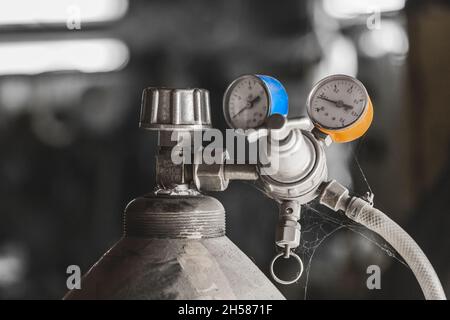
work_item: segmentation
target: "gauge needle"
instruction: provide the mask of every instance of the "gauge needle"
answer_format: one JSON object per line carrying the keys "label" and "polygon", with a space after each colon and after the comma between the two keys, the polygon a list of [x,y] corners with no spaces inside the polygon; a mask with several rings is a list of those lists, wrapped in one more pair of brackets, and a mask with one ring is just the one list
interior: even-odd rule
{"label": "gauge needle", "polygon": [[244,111],[253,107],[255,103],[259,101],[260,100],[260,96],[258,96],[253,99],[248,101],[247,102],[246,106],[242,108],[239,112],[232,116],[232,118],[234,118],[236,117]]}
{"label": "gauge needle", "polygon": [[340,108],[342,107],[346,109],[353,109],[353,106],[348,105],[343,103],[343,101],[341,100],[335,101],[325,97],[321,97],[319,96],[318,98],[335,104],[336,106],[336,107]]}

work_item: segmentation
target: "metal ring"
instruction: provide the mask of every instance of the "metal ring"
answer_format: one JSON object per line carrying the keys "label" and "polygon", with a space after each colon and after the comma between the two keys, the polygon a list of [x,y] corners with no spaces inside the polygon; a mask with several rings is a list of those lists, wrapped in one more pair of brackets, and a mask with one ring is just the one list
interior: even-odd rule
{"label": "metal ring", "polygon": [[292,256],[298,261],[300,268],[300,269],[297,275],[294,279],[290,280],[283,280],[279,278],[275,275],[274,268],[275,261],[280,257],[285,256],[284,252],[277,254],[272,260],[270,266],[270,272],[273,279],[277,282],[284,285],[289,285],[294,283],[298,281],[300,278],[303,272],[304,268],[303,263],[301,259],[298,255],[293,252],[290,253],[290,256]]}

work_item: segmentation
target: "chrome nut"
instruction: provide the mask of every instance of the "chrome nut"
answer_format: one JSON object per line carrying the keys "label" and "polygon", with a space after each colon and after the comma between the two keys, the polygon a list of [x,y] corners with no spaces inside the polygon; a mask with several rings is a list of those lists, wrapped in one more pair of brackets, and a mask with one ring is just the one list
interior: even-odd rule
{"label": "chrome nut", "polygon": [[228,186],[229,180],[225,178],[224,169],[224,164],[198,164],[194,166],[194,181],[196,186],[198,190],[203,191],[224,191]]}
{"label": "chrome nut", "polygon": [[346,211],[347,203],[349,199],[349,193],[347,189],[343,186],[334,180],[332,180],[325,185],[319,197],[319,203],[324,205],[329,208],[335,211],[342,210]]}
{"label": "chrome nut", "polygon": [[290,220],[284,220],[283,223],[278,226],[276,233],[276,244],[281,247],[289,246],[291,248],[295,248],[299,246],[301,233],[300,230],[300,226],[297,222]]}
{"label": "chrome nut", "polygon": [[328,147],[329,146],[333,143],[331,136],[321,131],[316,128],[313,128],[312,132],[314,136],[326,146]]}

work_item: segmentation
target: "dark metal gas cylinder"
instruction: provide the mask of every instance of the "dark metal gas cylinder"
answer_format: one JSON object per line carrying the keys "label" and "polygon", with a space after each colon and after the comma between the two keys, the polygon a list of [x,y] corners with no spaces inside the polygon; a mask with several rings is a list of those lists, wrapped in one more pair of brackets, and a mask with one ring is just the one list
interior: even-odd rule
{"label": "dark metal gas cylinder", "polygon": [[80,290],[71,290],[64,299],[285,299],[277,289],[243,252],[225,236],[225,212],[221,203],[214,198],[200,194],[179,196],[149,195],[133,200],[125,210],[125,230],[123,238],[108,251],[88,272],[82,279]]}

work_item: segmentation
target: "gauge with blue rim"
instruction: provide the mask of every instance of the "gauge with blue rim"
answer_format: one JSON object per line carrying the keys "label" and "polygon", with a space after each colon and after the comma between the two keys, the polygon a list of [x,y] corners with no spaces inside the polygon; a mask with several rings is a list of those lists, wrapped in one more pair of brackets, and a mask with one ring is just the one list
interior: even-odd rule
{"label": "gauge with blue rim", "polygon": [[224,96],[223,105],[225,119],[228,125],[232,128],[248,129],[260,127],[270,115],[277,113],[287,116],[288,112],[288,96],[284,87],[278,80],[272,77],[264,75],[244,75],[233,81],[227,89]]}

